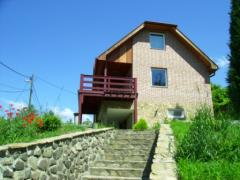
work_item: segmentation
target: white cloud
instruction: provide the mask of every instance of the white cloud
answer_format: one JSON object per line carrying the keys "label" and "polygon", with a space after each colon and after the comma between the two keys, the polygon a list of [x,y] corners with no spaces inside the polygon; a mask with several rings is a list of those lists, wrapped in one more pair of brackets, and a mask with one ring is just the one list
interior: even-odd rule
{"label": "white cloud", "polygon": [[13,107],[17,109],[21,109],[28,106],[25,102],[17,101],[19,102],[14,101],[10,101],[8,100],[7,99],[6,104],[11,105],[9,104],[13,104]]}
{"label": "white cloud", "polygon": [[74,120],[74,116],[73,113],[74,113],[70,108],[66,108],[62,109],[61,108],[56,106],[57,107],[51,107],[50,110],[52,110],[54,113],[55,114],[59,116],[64,122],[65,120],[65,122],[70,120],[70,119]]}
{"label": "white cloud", "polygon": [[218,58],[217,57],[216,62],[219,67],[219,68],[223,68],[228,67],[229,63],[229,61],[226,57],[222,56],[224,57]]}
{"label": "white cloud", "polygon": [[93,117],[94,119],[93,115],[87,114],[83,114],[82,117],[82,122],[86,121],[87,120],[91,120],[89,121],[93,122]]}

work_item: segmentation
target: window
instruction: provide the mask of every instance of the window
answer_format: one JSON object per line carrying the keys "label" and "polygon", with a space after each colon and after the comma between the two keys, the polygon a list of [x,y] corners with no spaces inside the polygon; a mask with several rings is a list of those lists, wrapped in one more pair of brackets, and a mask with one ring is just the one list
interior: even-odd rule
{"label": "window", "polygon": [[175,119],[184,119],[185,117],[185,115],[184,110],[179,108],[180,109],[168,109],[168,118]]}
{"label": "window", "polygon": [[152,73],[152,85],[155,86],[167,86],[167,69],[159,68],[153,68],[151,69]]}
{"label": "window", "polygon": [[150,44],[151,48],[155,49],[159,49],[163,50],[165,47],[165,41],[164,34],[150,33],[150,38],[149,36],[150,42]]}

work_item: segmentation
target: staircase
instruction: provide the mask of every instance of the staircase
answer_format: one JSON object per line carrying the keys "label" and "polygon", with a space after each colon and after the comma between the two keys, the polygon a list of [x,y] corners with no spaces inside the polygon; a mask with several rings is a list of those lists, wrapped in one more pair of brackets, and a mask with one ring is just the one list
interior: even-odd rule
{"label": "staircase", "polygon": [[83,177],[82,176],[82,180],[133,180],[149,179],[149,175],[152,158],[151,156],[155,146],[156,134],[154,131],[142,131],[122,130],[118,130],[115,138],[104,150],[104,154],[101,159],[97,160],[93,164],[89,166],[88,174]]}

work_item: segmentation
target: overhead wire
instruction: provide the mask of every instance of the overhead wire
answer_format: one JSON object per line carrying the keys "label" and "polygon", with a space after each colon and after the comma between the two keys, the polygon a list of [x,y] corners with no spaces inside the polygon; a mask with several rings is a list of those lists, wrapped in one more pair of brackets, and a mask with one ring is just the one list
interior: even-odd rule
{"label": "overhead wire", "polygon": [[1,61],[0,60],[0,65],[1,65],[6,68],[15,73],[15,74],[19,74],[17,75],[21,76],[25,78],[29,78],[30,77],[12,68]]}
{"label": "overhead wire", "polygon": [[7,93],[16,93],[29,91],[27,90],[0,90],[0,92]]}
{"label": "overhead wire", "polygon": [[[50,86],[60,90],[60,92],[57,97],[55,103],[55,104],[59,101],[63,91],[64,92],[77,96],[76,95],[78,94],[68,89],[64,88],[64,86],[59,86],[54,83],[51,82],[41,77],[37,76],[35,76],[35,81],[38,80],[39,80],[44,83]],[[0,90],[0,92],[7,93],[18,93],[20,94],[16,97],[16,101],[22,96],[23,92],[29,91],[29,89],[25,89],[26,85],[25,83],[23,90],[10,85],[2,83],[0,83],[0,85],[13,89],[16,89],[14,90]],[[9,66],[1,61],[0,60],[0,65],[1,65],[12,72],[20,76],[25,78],[30,79],[31,77],[25,74],[20,72]],[[35,98],[41,110],[41,103],[40,103],[38,95],[34,83],[33,85],[33,89]]]}
{"label": "overhead wire", "polygon": [[53,83],[38,76],[36,76],[38,79],[47,84],[48,84],[48,85],[61,90],[68,93],[75,95],[76,95],[78,94],[70,90],[63,88],[62,87],[64,86],[61,87]]}
{"label": "overhead wire", "polygon": [[42,107],[38,97],[36,89],[34,83],[33,86],[33,93],[34,91],[33,95],[34,94],[38,104],[40,110],[41,110],[41,106]]}

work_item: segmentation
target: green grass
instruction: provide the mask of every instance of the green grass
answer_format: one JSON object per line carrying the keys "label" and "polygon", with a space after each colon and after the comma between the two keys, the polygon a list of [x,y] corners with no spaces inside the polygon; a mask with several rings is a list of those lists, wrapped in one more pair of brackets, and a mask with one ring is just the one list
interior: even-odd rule
{"label": "green grass", "polygon": [[[179,179],[188,180],[210,180],[214,179],[221,180],[229,180],[227,179],[235,180],[240,179],[240,162],[238,161],[232,161],[224,159],[224,158],[220,160],[212,160],[204,162],[202,161],[195,160],[191,160],[187,158],[178,158],[177,163]],[[181,143],[183,139],[188,132],[191,125],[192,124],[184,122],[178,121],[172,121],[171,124],[172,129],[176,139],[176,144],[177,148]],[[229,144],[233,143],[239,147],[239,152],[240,150],[239,140],[240,134],[240,126],[238,125],[230,125],[227,130],[227,135],[226,144],[222,146],[226,146]],[[230,148],[228,152],[229,156],[232,152]]]}
{"label": "green grass", "polygon": [[178,120],[174,120],[172,121],[171,122],[171,126],[173,130],[175,137],[177,145],[178,144],[180,143],[184,136],[188,131],[190,126],[190,123],[186,122],[183,122]]}
{"label": "green grass", "polygon": [[[38,132],[31,135],[31,136],[24,134],[21,136],[12,136],[9,138],[0,138],[0,145],[8,144],[13,143],[25,142],[29,142],[40,139],[57,136],[69,133],[74,132],[84,131],[85,129],[83,126],[79,125],[68,124],[64,124],[59,128],[57,129],[52,131],[48,131]],[[8,135],[7,137],[9,137]]]}
{"label": "green grass", "polygon": [[239,180],[240,178],[240,162],[236,162],[234,163],[227,161],[212,161],[206,162],[192,161],[184,159],[181,159],[178,163],[178,171],[180,179],[187,180]]}

